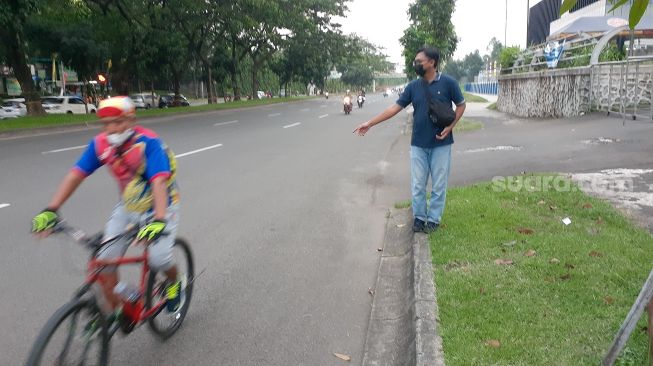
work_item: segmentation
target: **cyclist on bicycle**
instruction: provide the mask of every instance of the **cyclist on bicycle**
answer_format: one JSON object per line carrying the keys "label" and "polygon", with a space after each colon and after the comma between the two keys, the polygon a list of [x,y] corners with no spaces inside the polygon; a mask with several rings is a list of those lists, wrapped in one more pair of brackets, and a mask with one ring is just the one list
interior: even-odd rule
{"label": "cyclist on bicycle", "polygon": [[[120,96],[100,101],[97,111],[103,131],[92,139],[86,149],[70,172],[64,178],[46,209],[35,216],[32,223],[32,231],[40,237],[48,236],[59,219],[58,211],[85,178],[101,166],[105,164],[118,182],[121,197],[105,227],[104,239],[116,237],[124,231],[129,224],[145,224],[138,233],[136,239],[148,243],[154,242],[148,249],[149,266],[156,271],[163,271],[169,280],[166,290],[168,312],[174,312],[179,308],[181,285],[177,277],[177,269],[173,261],[172,250],[179,220],[179,194],[176,182],[176,161],[173,153],[154,132],[135,124],[135,106],[129,97]],[[112,291],[118,282],[117,269],[106,267],[100,279],[105,297],[115,314],[119,314],[121,301]],[[124,255],[130,243],[124,238],[104,247],[98,252],[98,259],[113,259]]]}

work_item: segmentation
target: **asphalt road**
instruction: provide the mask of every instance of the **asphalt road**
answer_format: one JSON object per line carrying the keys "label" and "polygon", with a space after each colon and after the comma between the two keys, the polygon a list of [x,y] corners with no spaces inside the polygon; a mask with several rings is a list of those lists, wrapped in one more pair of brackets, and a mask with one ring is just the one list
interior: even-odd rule
{"label": "asphalt road", "polygon": [[[193,301],[182,329],[165,345],[156,340],[144,326],[127,337],[116,336],[112,345],[112,365],[340,365],[343,361],[333,356],[334,352],[351,355],[353,364],[361,363],[372,298],[367,290],[375,284],[387,208],[410,197],[408,169],[408,137],[402,134],[406,117],[402,114],[363,138],[351,134],[356,125],[393,103],[394,99],[371,95],[363,109],[354,108],[352,115],[344,116],[339,97],[237,110],[143,120],[144,125],[157,131],[179,157],[179,180],[182,196],[182,216],[179,233],[193,244],[197,272],[206,271],[196,280]],[[76,131],[0,140],[0,247],[3,253],[0,262],[2,308],[0,326],[6,336],[0,337],[0,365],[21,365],[31,343],[50,315],[68,299],[83,278],[87,253],[64,237],[37,241],[28,234],[31,217],[45,206],[63,175],[71,167],[96,129]],[[87,179],[61,212],[70,223],[92,233],[102,227],[118,197],[116,185],[103,168]]]}
{"label": "asphalt road", "polygon": [[[112,362],[117,365],[338,365],[344,363],[332,355],[336,352],[352,356],[352,365],[361,363],[371,301],[367,289],[375,283],[386,213],[395,203],[409,198],[409,136],[404,134],[405,113],[374,128],[363,138],[351,134],[355,126],[394,102],[394,98],[371,95],[365,107],[345,117],[337,98],[180,117],[176,116],[144,121],[145,126],[155,129],[178,154],[183,216],[179,233],[193,244],[198,271],[206,269],[196,283],[194,298],[183,329],[164,345],[157,341],[143,327],[127,338],[114,338]],[[63,240],[34,241],[28,234],[30,218],[44,206],[60,180],[82,149],[54,151],[83,145],[97,130],[88,130],[0,140],[0,227],[2,311],[0,321],[5,336],[0,338],[0,365],[19,365],[37,333],[53,311],[69,297],[83,276],[85,257],[83,250]],[[450,186],[468,184],[498,176],[544,171],[585,173],[617,168],[648,170],[653,167],[653,124],[649,121],[627,121],[594,113],[577,119],[543,120],[519,119],[485,109],[485,105],[469,104],[465,116],[484,122],[484,129],[455,135]],[[62,211],[68,220],[86,230],[101,228],[118,196],[115,185],[103,170],[90,178]],[[638,188],[651,195],[653,174],[644,174]]]}

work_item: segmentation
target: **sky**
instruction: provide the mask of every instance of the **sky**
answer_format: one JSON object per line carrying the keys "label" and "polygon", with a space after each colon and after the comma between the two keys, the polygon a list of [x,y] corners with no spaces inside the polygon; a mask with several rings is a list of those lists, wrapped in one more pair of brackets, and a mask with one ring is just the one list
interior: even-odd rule
{"label": "sky", "polygon": [[[455,10],[452,19],[459,41],[457,49],[454,55],[454,59],[461,59],[466,55],[478,49],[481,55],[487,53],[486,48],[493,36],[504,44],[504,35],[509,46],[517,45],[523,47],[526,43],[526,22],[527,0],[457,0]],[[409,23],[407,12],[409,5],[414,0],[352,0],[348,5],[349,11],[346,18],[337,20],[345,33],[355,33],[373,43],[384,48],[384,53],[388,55],[391,62],[403,64],[402,47],[399,40]],[[506,23],[506,1],[508,5],[507,28],[507,35],[504,31]]]}

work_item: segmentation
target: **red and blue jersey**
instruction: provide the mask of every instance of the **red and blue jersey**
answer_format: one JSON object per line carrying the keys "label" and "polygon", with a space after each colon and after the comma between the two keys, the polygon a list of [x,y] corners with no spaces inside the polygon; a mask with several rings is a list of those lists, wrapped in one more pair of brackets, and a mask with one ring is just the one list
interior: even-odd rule
{"label": "red and blue jersey", "polygon": [[123,202],[127,210],[135,212],[146,212],[151,210],[153,202],[151,188],[151,182],[158,177],[162,177],[167,180],[169,204],[177,203],[179,199],[179,194],[176,183],[176,161],[173,153],[159,138],[153,131],[136,125],[134,129],[134,135],[130,140],[120,147],[115,147],[108,143],[106,133],[101,133],[93,138],[73,169],[84,176],[89,175],[105,164],[118,183]]}

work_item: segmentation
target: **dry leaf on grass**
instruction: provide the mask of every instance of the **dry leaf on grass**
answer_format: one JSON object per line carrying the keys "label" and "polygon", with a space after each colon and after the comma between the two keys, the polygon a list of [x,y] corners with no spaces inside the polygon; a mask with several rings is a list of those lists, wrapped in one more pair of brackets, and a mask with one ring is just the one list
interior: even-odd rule
{"label": "dry leaf on grass", "polygon": [[589,203],[585,203],[582,207],[585,209],[590,209],[594,207]]}
{"label": "dry leaf on grass", "polygon": [[522,228],[518,228],[518,232],[522,234],[528,235],[532,235],[534,232],[534,230],[533,229],[521,227]]}
{"label": "dry leaf on grass", "polygon": [[501,344],[499,340],[491,339],[492,340],[488,340],[484,343],[488,346],[494,348],[498,348],[502,345]]}
{"label": "dry leaf on grass", "polygon": [[333,355],[342,360],[347,361],[351,361],[351,357],[347,355],[338,353],[333,353]]}
{"label": "dry leaf on grass", "polygon": [[599,223],[599,225],[604,223],[604,219],[603,221],[602,217],[598,217],[595,221],[598,225]]}
{"label": "dry leaf on grass", "polygon": [[560,263],[560,260],[554,257],[555,258],[550,258],[552,259],[548,262],[552,264],[556,264]]}
{"label": "dry leaf on grass", "polygon": [[613,298],[610,296],[605,296],[603,299],[604,303],[608,305],[610,305],[614,303],[614,298]]}
{"label": "dry leaf on grass", "polygon": [[524,255],[527,257],[531,257],[535,256],[536,252],[535,250],[531,249],[527,251]]}
{"label": "dry leaf on grass", "polygon": [[480,295],[481,294],[484,294],[485,292],[485,288],[481,287],[479,290]]}
{"label": "dry leaf on grass", "polygon": [[600,252],[596,251],[591,251],[589,254],[590,257],[601,257],[604,255]]}
{"label": "dry leaf on grass", "polygon": [[546,202],[542,200],[541,200],[536,204],[540,205],[544,205]]}
{"label": "dry leaf on grass", "polygon": [[570,269],[575,269],[575,265],[568,263],[566,263],[565,266],[565,268]]}
{"label": "dry leaf on grass", "polygon": [[557,206],[551,205],[549,207],[550,211],[551,209],[552,211],[557,209]]}
{"label": "dry leaf on grass", "polygon": [[496,259],[494,262],[495,264],[500,265],[512,265],[513,263],[513,261],[509,259]]}
{"label": "dry leaf on grass", "polygon": [[570,280],[571,278],[571,274],[569,273],[566,274],[560,277],[561,280]]}

